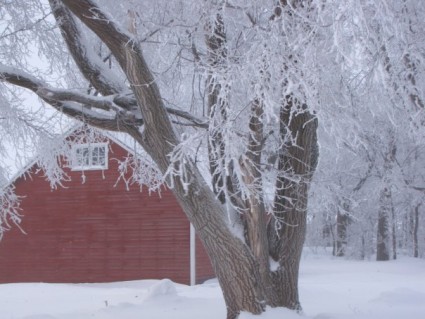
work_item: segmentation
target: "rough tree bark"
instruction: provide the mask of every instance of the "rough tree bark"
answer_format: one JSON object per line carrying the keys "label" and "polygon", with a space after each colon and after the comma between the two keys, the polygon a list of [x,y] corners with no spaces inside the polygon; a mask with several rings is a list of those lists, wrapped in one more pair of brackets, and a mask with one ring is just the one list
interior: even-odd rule
{"label": "rough tree bark", "polygon": [[[293,96],[289,95],[285,98],[280,115],[280,134],[283,145],[279,151],[278,158],[278,167],[281,174],[277,179],[274,206],[275,211],[268,227],[270,256],[279,263],[278,269],[272,272],[274,288],[279,300],[274,306],[281,306],[297,310],[301,310],[298,291],[298,279],[300,259],[305,238],[308,191],[312,177],[317,165],[318,157],[317,130],[317,121],[314,115],[310,113],[305,105],[301,105]],[[301,109],[305,112],[295,112]]]}

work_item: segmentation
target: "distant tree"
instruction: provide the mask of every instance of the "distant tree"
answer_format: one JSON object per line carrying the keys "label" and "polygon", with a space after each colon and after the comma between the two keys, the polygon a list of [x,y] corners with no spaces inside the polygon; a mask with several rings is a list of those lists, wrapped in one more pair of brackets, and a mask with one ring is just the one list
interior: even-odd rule
{"label": "distant tree", "polygon": [[418,204],[414,207],[413,224],[413,231],[412,229],[413,237],[413,256],[417,258],[418,256],[419,258],[419,242],[418,238],[419,222],[419,209],[421,205],[422,204]]}

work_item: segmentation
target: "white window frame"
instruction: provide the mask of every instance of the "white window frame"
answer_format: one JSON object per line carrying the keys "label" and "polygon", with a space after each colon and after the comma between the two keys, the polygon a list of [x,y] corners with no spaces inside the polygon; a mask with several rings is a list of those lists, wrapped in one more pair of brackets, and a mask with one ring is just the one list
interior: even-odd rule
{"label": "white window frame", "polygon": [[[72,146],[72,155],[71,168],[73,171],[84,170],[104,170],[108,169],[108,152],[109,150],[108,143],[89,143],[85,144],[78,144]],[[104,149],[104,160],[102,164],[97,163],[93,164],[95,160],[95,150],[100,148]],[[78,152],[83,150],[87,150],[88,157],[87,158],[87,163],[82,164],[78,157]]]}

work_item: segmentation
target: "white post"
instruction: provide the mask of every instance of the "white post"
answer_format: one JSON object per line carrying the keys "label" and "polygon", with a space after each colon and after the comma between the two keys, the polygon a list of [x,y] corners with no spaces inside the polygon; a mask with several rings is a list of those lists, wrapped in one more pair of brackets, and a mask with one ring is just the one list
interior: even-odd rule
{"label": "white post", "polygon": [[190,224],[190,285],[192,286],[196,284],[196,241],[195,230],[192,224]]}

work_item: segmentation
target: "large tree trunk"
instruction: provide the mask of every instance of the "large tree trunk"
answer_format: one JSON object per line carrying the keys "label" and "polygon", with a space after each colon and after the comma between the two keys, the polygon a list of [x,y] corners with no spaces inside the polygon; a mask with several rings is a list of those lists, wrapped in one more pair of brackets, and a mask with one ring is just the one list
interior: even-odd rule
{"label": "large tree trunk", "polygon": [[[282,146],[279,151],[278,162],[279,175],[276,184],[276,191],[273,216],[268,228],[270,256],[279,263],[278,269],[272,273],[274,287],[278,296],[278,303],[273,306],[281,306],[301,311],[301,306],[298,291],[298,276],[302,250],[305,238],[308,197],[308,192],[312,176],[317,165],[318,154],[317,135],[317,119],[307,109],[306,105],[301,105],[293,96],[289,95],[285,99],[280,115],[280,134],[282,141]],[[301,107],[305,112],[300,112]]]}
{"label": "large tree trunk", "polygon": [[[302,309],[299,297],[298,286],[299,268],[302,250],[305,238],[306,226],[306,212],[299,211],[296,209],[285,213],[281,220],[272,219],[269,229],[269,237],[272,242],[271,247],[271,255],[273,259],[279,263],[278,269],[272,272],[273,285],[278,301],[272,306],[280,306],[299,311]],[[299,193],[303,193],[307,190],[298,188]]]}

